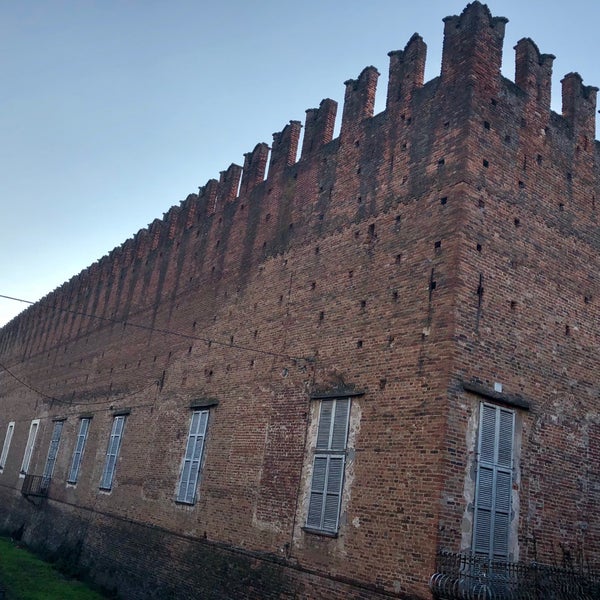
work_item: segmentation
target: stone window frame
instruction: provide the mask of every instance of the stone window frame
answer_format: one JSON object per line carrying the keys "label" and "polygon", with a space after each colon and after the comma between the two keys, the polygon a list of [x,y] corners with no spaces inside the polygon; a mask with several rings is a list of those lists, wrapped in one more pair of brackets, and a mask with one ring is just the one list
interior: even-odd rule
{"label": "stone window frame", "polygon": [[481,405],[485,403],[512,410],[514,414],[512,488],[511,499],[511,514],[509,523],[508,560],[518,562],[519,558],[519,525],[521,474],[521,455],[524,414],[531,410],[532,402],[521,395],[504,392],[500,389],[492,389],[478,381],[468,381],[462,380],[460,384],[465,392],[473,395],[467,430],[466,446],[467,460],[465,472],[464,497],[465,508],[462,519],[460,548],[462,552],[471,553],[473,548],[474,519],[477,470],[477,454],[478,448],[480,415]]}
{"label": "stone window frame", "polygon": [[[302,521],[305,525],[301,527],[303,532],[334,538],[338,537],[339,531],[343,524],[344,507],[348,499],[348,487],[353,476],[354,442],[355,434],[353,421],[361,418],[357,415],[359,410],[358,403],[353,400],[358,397],[363,396],[365,392],[352,389],[336,390],[331,392],[313,393],[310,397],[312,407],[309,432],[309,453],[306,458],[306,485],[302,502]],[[337,514],[333,525],[326,526],[322,519],[317,525],[311,519],[311,498],[314,493],[328,494],[325,486],[328,482],[324,482],[322,491],[313,490],[316,460],[329,458],[328,463],[334,457],[342,460],[342,471],[339,483],[339,492],[331,494],[337,497]],[[319,447],[319,431],[321,424],[322,408],[325,402],[344,401],[348,402],[344,446],[336,448],[331,448],[328,440],[327,447]]]}

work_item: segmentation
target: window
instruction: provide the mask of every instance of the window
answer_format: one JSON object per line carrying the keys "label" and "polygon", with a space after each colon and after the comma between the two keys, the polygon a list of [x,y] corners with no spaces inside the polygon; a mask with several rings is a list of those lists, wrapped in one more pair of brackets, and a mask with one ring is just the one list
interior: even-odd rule
{"label": "window", "polygon": [[23,459],[21,469],[21,474],[27,474],[30,464],[39,425],[39,418],[31,422],[28,438]]}
{"label": "window", "polygon": [[482,403],[480,413],[477,474],[472,545],[473,552],[496,560],[509,560],[509,537],[513,472],[514,432],[515,415],[513,411],[498,406]]}
{"label": "window", "polygon": [[182,503],[195,504],[198,480],[202,460],[203,449],[208,420],[209,410],[193,411],[186,449],[178,488],[177,501]]}
{"label": "window", "polygon": [[306,523],[307,528],[335,534],[338,529],[344,474],[350,407],[350,398],[321,401],[314,460],[308,512]]}
{"label": "window", "polygon": [[91,420],[90,418],[82,418],[80,421],[80,427],[74,451],[71,465],[67,481],[69,483],[75,484],[77,482],[84,449]]}
{"label": "window", "polygon": [[101,481],[100,488],[107,490],[111,489],[122,437],[125,420],[125,415],[119,415],[114,417],[111,433],[106,455],[106,460]]}
{"label": "window", "polygon": [[15,424],[14,422],[10,422],[8,425],[6,434],[1,454],[0,455],[0,471],[4,469],[7,459],[8,453],[10,446],[14,430]]}
{"label": "window", "polygon": [[57,454],[64,421],[55,421],[51,439],[46,463],[43,474],[43,477],[48,479],[52,477]]}

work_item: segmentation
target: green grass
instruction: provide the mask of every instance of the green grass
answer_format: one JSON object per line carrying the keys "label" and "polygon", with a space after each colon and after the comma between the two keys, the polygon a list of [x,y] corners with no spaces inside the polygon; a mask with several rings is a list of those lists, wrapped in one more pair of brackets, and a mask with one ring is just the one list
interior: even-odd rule
{"label": "green grass", "polygon": [[0,537],[0,584],[6,588],[6,600],[103,600],[106,598],[80,582],[72,579],[67,579],[49,564],[41,560],[29,552],[21,548],[7,538]]}

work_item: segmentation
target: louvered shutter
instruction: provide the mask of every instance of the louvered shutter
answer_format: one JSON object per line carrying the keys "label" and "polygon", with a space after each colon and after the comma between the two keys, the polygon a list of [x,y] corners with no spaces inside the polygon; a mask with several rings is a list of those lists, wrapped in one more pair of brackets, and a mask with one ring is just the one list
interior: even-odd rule
{"label": "louvered shutter", "polygon": [[177,501],[192,504],[195,502],[198,479],[202,459],[203,449],[208,420],[208,411],[194,411],[190,427],[179,486]]}
{"label": "louvered shutter", "polygon": [[336,401],[325,401],[321,403],[316,448],[325,450],[329,449],[330,442],[333,411],[333,407]]}
{"label": "louvered shutter", "polygon": [[328,457],[324,456],[315,456],[313,466],[313,472],[311,490],[307,522],[307,527],[320,529],[322,525],[322,516],[324,501],[324,493],[326,482]]}
{"label": "louvered shutter", "polygon": [[335,401],[335,415],[332,430],[330,448],[332,450],[344,451],[346,447],[348,428],[348,424],[350,403],[349,399],[339,399]]}
{"label": "louvered shutter", "polygon": [[473,552],[495,559],[502,560],[508,559],[508,546],[510,522],[513,459],[514,415],[512,411],[497,406],[481,404],[478,450],[478,464],[476,490],[473,539]]}
{"label": "louvered shutter", "polygon": [[68,483],[76,483],[77,481],[88,431],[89,430],[90,418],[81,418],[80,427],[75,449],[73,455],[71,466],[68,478]]}
{"label": "louvered shutter", "polygon": [[43,478],[49,478],[52,476],[58,450],[61,435],[63,426],[63,420],[55,422],[51,439],[46,463],[43,474]]}
{"label": "louvered shutter", "polygon": [[120,448],[124,425],[125,420],[125,416],[120,415],[114,417],[112,428],[107,451],[106,460],[100,487],[107,490],[111,489],[117,460]]}
{"label": "louvered shutter", "polygon": [[328,462],[327,486],[323,512],[323,522],[322,529],[329,531],[337,531],[343,481],[344,469],[344,456],[330,456]]}
{"label": "louvered shutter", "polygon": [[315,454],[307,520],[305,525],[310,528],[331,532],[336,532],[339,524],[339,517],[342,494],[350,407],[350,399],[334,399],[321,402]]}

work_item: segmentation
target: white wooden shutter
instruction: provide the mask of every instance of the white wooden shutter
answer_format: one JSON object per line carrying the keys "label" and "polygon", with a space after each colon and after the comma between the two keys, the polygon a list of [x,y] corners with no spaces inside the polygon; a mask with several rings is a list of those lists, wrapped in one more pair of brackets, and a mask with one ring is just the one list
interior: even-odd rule
{"label": "white wooden shutter", "polygon": [[512,485],[514,425],[514,412],[505,408],[481,403],[478,449],[478,461],[473,538],[473,551],[493,559],[502,560],[508,559],[509,549],[508,545],[510,521]]}
{"label": "white wooden shutter", "polygon": [[192,418],[186,448],[177,498],[178,501],[193,504],[195,503],[198,480],[200,470],[208,420],[209,410],[203,411],[193,411]]}
{"label": "white wooden shutter", "polygon": [[74,451],[70,470],[67,481],[70,483],[76,483],[78,479],[78,475],[82,459],[83,453],[91,419],[89,418],[82,418],[80,424],[79,432]]}
{"label": "white wooden shutter", "polygon": [[122,437],[125,419],[125,416],[120,415],[114,417],[109,443],[107,451],[106,460],[101,482],[101,488],[109,490],[111,489]]}
{"label": "white wooden shutter", "polygon": [[43,474],[43,478],[51,478],[53,473],[61,435],[64,422],[62,421],[55,422],[51,439],[46,463]]}

